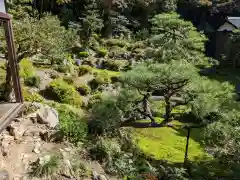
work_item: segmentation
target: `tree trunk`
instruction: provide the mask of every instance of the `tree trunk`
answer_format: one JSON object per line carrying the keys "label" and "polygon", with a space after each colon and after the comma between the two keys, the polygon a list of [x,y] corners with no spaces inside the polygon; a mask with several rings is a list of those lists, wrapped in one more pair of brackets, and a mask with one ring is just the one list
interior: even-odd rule
{"label": "tree trunk", "polygon": [[165,104],[166,102],[165,109],[165,122],[168,123],[170,121],[172,108],[170,100],[170,97],[166,96],[165,99]]}
{"label": "tree trunk", "polygon": [[150,96],[149,95],[149,94],[145,95],[144,96],[143,101],[143,105],[144,117],[145,119],[150,118],[151,119],[151,123],[155,123],[155,119],[153,118],[149,102],[148,100]]}

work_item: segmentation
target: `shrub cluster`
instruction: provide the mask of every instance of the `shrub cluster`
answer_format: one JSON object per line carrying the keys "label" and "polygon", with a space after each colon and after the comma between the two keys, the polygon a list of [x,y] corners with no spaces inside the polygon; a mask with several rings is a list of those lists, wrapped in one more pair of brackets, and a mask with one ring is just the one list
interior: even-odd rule
{"label": "shrub cluster", "polygon": [[128,43],[126,41],[118,39],[109,39],[104,43],[108,46],[117,46],[121,47],[128,46]]}
{"label": "shrub cluster", "polygon": [[34,102],[43,102],[44,100],[44,98],[42,96],[35,92],[31,91],[27,88],[23,88],[22,91],[23,97],[25,101]]}
{"label": "shrub cluster", "polygon": [[78,85],[76,88],[78,92],[82,95],[87,95],[91,93],[91,88],[86,84],[80,84],[82,85]]}
{"label": "shrub cluster", "polygon": [[111,80],[108,74],[109,73],[102,71],[104,72],[95,73],[95,77],[89,82],[89,87],[90,85],[91,89],[96,89],[100,87],[101,85],[108,84],[112,81]]}
{"label": "shrub cluster", "polygon": [[46,87],[45,94],[47,97],[56,101],[62,103],[70,104],[78,107],[82,105],[82,99],[78,92],[75,89],[72,85],[70,85],[60,78],[55,80],[54,80]]}
{"label": "shrub cluster", "polygon": [[88,65],[81,65],[80,67],[79,65],[78,71],[78,75],[81,76],[85,75],[85,74],[93,72],[92,71],[92,67]]}
{"label": "shrub cluster", "polygon": [[87,122],[82,114],[80,114],[67,107],[62,105],[58,108],[60,124],[60,130],[64,135],[70,142],[76,143],[84,139],[87,135],[88,130],[87,123]]}
{"label": "shrub cluster", "polygon": [[124,60],[108,60],[103,62],[103,67],[106,69],[114,71],[118,71],[122,70],[128,65],[128,61]]}
{"label": "shrub cluster", "polygon": [[108,50],[103,48],[101,48],[97,50],[98,56],[100,57],[104,57],[108,54]]}
{"label": "shrub cluster", "polygon": [[40,77],[38,76],[28,76],[30,77],[25,77],[24,79],[24,83],[26,86],[37,87],[38,88],[40,84]]}

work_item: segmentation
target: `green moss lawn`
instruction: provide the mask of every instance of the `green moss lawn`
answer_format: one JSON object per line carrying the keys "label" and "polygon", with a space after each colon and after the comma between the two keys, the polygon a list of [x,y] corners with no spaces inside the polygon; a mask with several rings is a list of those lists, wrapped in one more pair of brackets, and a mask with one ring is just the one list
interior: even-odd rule
{"label": "green moss lawn", "polygon": [[[135,130],[135,132],[138,142],[137,140],[138,145],[145,153],[149,155],[153,155],[156,159],[160,159],[167,160],[171,162],[179,162],[179,163],[183,162],[186,143],[186,140],[187,130],[179,129],[175,129],[167,127],[162,127],[164,128],[149,128],[139,129]],[[189,151],[188,156],[190,160],[193,160],[197,158],[203,159],[201,158],[211,158],[204,151],[204,146],[203,148],[200,142],[201,138],[200,133],[201,130],[197,129],[195,129],[191,131],[191,138],[189,144]]]}

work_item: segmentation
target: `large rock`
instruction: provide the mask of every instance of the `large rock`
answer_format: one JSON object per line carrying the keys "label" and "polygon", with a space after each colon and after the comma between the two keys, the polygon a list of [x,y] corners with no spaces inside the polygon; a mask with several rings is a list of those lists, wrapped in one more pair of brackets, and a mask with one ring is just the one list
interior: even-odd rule
{"label": "large rock", "polygon": [[0,180],[9,180],[9,175],[7,171],[5,170],[0,170]]}
{"label": "large rock", "polygon": [[46,105],[42,106],[37,112],[37,119],[38,123],[42,124],[46,124],[50,127],[52,128],[56,127],[59,123],[58,113],[55,109],[50,107]]}

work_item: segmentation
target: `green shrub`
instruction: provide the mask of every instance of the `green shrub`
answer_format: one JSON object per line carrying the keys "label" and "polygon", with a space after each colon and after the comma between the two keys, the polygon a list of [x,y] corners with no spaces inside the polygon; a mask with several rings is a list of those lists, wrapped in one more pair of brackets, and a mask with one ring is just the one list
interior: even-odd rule
{"label": "green shrub", "polygon": [[99,135],[103,134],[116,135],[120,126],[120,122],[122,117],[122,114],[120,110],[117,106],[115,97],[113,96],[107,95],[103,95],[100,100],[99,102],[95,103],[92,107],[92,112],[91,110],[92,115],[92,119],[93,120],[89,121],[89,132]]}
{"label": "green shrub", "polygon": [[101,101],[102,97],[102,93],[100,92],[98,92],[94,94],[89,98],[88,103],[88,108],[90,108],[95,104]]}
{"label": "green shrub", "polygon": [[25,77],[24,79],[24,83],[26,86],[37,87],[38,88],[40,84],[40,77],[38,76],[28,76],[30,77]]}
{"label": "green shrub", "polygon": [[86,84],[80,84],[82,85],[78,85],[76,88],[78,92],[82,95],[87,95],[91,93],[91,88]]}
{"label": "green shrub", "polygon": [[123,69],[127,66],[128,62],[127,60],[108,60],[103,62],[103,67],[109,70],[115,71],[119,71]]}
{"label": "green shrub", "polygon": [[108,54],[108,50],[103,48],[99,49],[98,50],[98,56],[100,57],[104,57]]}
{"label": "green shrub", "polygon": [[92,71],[92,67],[87,65],[83,65],[79,66],[78,72],[79,76],[82,76],[88,73],[91,73]]}
{"label": "green shrub", "polygon": [[119,157],[121,152],[121,146],[117,140],[118,139],[102,138],[98,138],[95,144],[90,150],[91,155],[96,159],[101,161],[106,160],[111,160],[111,159]]}
{"label": "green shrub", "polygon": [[60,130],[64,135],[70,142],[76,143],[84,139],[87,135],[88,130],[87,126],[87,122],[84,117],[84,116],[68,108],[63,107],[61,108],[57,108],[57,109],[59,113],[60,126]]}
{"label": "green shrub", "polygon": [[112,81],[111,80],[109,76],[108,73],[104,72],[100,72],[95,74],[97,75],[89,82],[89,87],[90,85],[91,89],[96,89],[102,85],[107,84],[108,84]]}
{"label": "green shrub", "polygon": [[117,46],[121,47],[128,46],[128,43],[126,41],[118,39],[109,39],[105,42],[107,46]]}
{"label": "green shrub", "polygon": [[42,157],[41,157],[35,162],[31,164],[32,168],[30,173],[32,175],[30,176],[41,177],[50,177],[57,171],[60,166],[60,156],[54,155],[46,155]]}
{"label": "green shrub", "polygon": [[33,65],[32,61],[28,60],[30,59],[25,58],[21,60],[19,64],[20,68],[20,76],[24,78],[29,77],[35,76],[36,72],[36,71]]}
{"label": "green shrub", "polygon": [[108,57],[115,59],[129,59],[130,52],[128,51],[124,48],[116,46],[112,47],[109,51]]}
{"label": "green shrub", "polygon": [[44,100],[44,98],[42,96],[35,92],[31,91],[27,88],[23,88],[22,91],[23,97],[25,101],[34,102],[43,102]]}
{"label": "green shrub", "polygon": [[61,79],[60,78],[55,80],[54,80],[46,87],[45,94],[48,98],[50,98],[58,102],[63,103],[74,105],[78,107],[82,105],[82,99],[78,92],[75,89],[72,85],[70,85]]}
{"label": "green shrub", "polygon": [[120,77],[118,76],[112,76],[111,79],[112,84],[113,83],[120,82]]}
{"label": "green shrub", "polygon": [[65,76],[64,78],[63,76],[63,80],[69,84],[73,84],[74,80],[73,81],[73,77],[69,76]]}
{"label": "green shrub", "polygon": [[89,55],[89,53],[85,51],[81,51],[83,52],[79,52],[79,57],[88,57]]}

